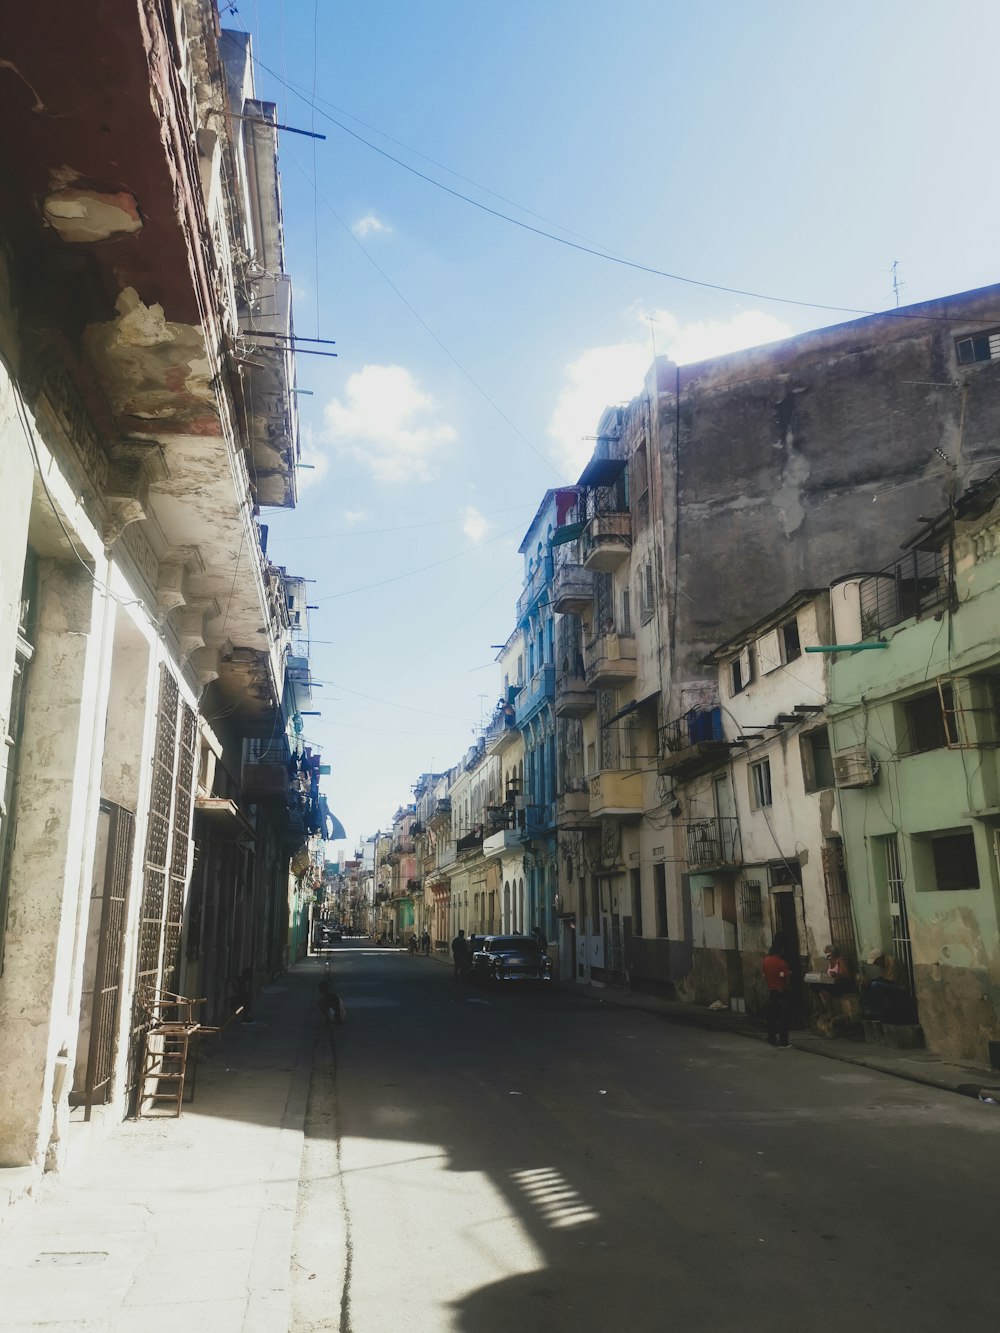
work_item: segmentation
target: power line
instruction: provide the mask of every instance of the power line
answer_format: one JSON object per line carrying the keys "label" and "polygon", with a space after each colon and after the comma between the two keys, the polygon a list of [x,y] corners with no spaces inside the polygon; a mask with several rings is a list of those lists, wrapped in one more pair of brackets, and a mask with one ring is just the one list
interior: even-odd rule
{"label": "power line", "polygon": [[[867,317],[878,315],[888,318],[936,322],[970,324],[968,316],[951,316],[915,313],[897,309],[878,311],[866,308],[789,298],[695,278],[666,270],[628,258],[598,246],[571,240],[524,221],[478,200],[436,179],[375,144],[317,105],[318,114],[356,141],[420,179],[470,206],[528,232],[563,246],[626,268],[702,289],[790,306]],[[285,88],[309,103],[309,99],[263,63],[259,66],[277,79]],[[991,323],[996,321],[985,319],[973,322]]]}
{"label": "power line", "polygon": [[[400,140],[325,98],[316,95],[314,85],[312,95],[313,111],[318,110],[320,104],[373,132],[380,137],[462,181],[538,220],[547,223],[572,236],[595,245],[600,244],[592,238],[533,210],[513,199],[456,170]],[[312,104],[301,86],[290,80],[286,80],[286,87],[308,105]],[[275,77],[280,77],[254,56],[254,63],[261,69]]]}
{"label": "power line", "polygon": [[487,540],[424,566],[408,570],[402,573],[374,583],[317,598],[317,602],[332,600],[384,586],[416,575],[467,555],[484,546],[520,531],[520,524]]}
{"label": "power line", "polygon": [[[507,425],[548,468],[565,484],[567,480],[547,456],[543,454],[516,425],[466,367],[446,345],[386,273],[325,196],[317,190],[318,196],[347,235],[362,253],[417,321],[462,374]],[[293,156],[289,155],[294,165],[305,175],[303,169]]]}

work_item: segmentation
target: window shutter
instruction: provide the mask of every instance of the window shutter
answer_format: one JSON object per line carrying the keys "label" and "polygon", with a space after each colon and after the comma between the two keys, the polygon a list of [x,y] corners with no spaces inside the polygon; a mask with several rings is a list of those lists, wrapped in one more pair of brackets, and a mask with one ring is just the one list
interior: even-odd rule
{"label": "window shutter", "polygon": [[752,678],[751,671],[751,664],[750,649],[748,644],[741,652],[739,659],[740,671],[743,689],[749,684]]}
{"label": "window shutter", "polygon": [[768,674],[782,665],[781,653],[778,629],[774,629],[758,639],[756,645],[761,674]]}

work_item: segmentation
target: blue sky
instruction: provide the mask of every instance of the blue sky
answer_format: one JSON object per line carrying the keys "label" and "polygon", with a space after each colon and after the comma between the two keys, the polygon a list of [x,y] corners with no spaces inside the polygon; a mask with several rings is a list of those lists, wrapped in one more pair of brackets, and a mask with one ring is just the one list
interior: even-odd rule
{"label": "blue sky", "polygon": [[[988,107],[1000,34],[1000,6],[975,0],[955,8],[931,0],[682,4],[651,0],[428,3],[241,0],[224,21],[254,33],[259,95],[277,101],[281,121],[328,134],[325,142],[280,136],[289,268],[295,281],[297,332],[337,340],[337,360],[302,355],[298,364],[305,458],[301,504],[293,514],[269,513],[272,557],[315,582],[312,625],[319,717],[307,729],[334,769],[324,786],[353,843],[389,820],[421,771],[446,768],[458,760],[499,693],[492,648],[510,633],[521,571],[516,548],[546,486],[576,479],[602,406],[637,393],[653,345],[686,361],[839,321],[837,313],[683,286],[572,251],[473,208],[394,164],[322,117],[321,111],[438,181],[532,224],[678,274],[800,301],[877,310],[893,304],[889,265],[898,258],[906,303],[994,282],[1000,194]],[[317,98],[317,112],[280,80]]]}

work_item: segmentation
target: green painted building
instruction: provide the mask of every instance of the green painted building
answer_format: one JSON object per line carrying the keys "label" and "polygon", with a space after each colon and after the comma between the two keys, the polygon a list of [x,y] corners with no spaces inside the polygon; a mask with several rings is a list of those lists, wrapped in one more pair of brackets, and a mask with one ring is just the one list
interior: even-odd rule
{"label": "green painted building", "polygon": [[883,641],[884,649],[837,654],[832,662],[830,717],[841,822],[860,956],[879,945],[895,956],[907,970],[928,1049],[945,1057],[988,1066],[1000,1034],[1000,562],[1000,473],[969,489],[940,520],[928,523],[900,560],[882,572],[852,580],[844,595],[853,598],[854,625],[842,616],[837,641]]}

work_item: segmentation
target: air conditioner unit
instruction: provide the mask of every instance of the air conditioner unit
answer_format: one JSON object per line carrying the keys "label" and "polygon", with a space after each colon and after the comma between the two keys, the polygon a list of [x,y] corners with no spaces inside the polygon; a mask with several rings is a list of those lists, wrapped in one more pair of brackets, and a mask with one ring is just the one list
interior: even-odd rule
{"label": "air conditioner unit", "polygon": [[876,785],[878,778],[878,761],[870,755],[864,745],[856,745],[833,756],[835,783],[838,788],[855,788]]}

